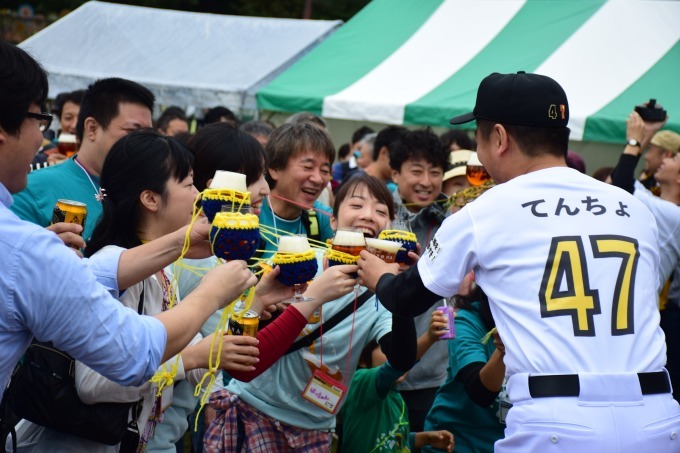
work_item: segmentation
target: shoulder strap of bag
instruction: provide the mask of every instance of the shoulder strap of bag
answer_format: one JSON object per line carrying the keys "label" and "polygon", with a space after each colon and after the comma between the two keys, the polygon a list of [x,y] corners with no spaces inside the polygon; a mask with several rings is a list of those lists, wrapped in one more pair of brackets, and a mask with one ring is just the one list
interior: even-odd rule
{"label": "shoulder strap of bag", "polygon": [[314,209],[310,209],[302,212],[301,215],[301,221],[305,230],[307,234],[308,238],[318,241],[321,240],[319,224],[317,214]]}
{"label": "shoulder strap of bag", "polygon": [[15,453],[17,450],[17,444],[15,426],[20,421],[20,417],[17,417],[11,409],[8,402],[8,395],[10,387],[8,385],[4,390],[4,391],[0,401],[0,453],[6,453],[6,440],[8,435],[11,435],[12,441],[12,448]]}
{"label": "shoulder strap of bag", "polygon": [[[140,438],[140,434],[137,423],[142,407],[142,400],[136,401],[138,402],[133,403],[130,409],[130,419],[128,423],[124,434],[119,445],[119,453],[133,453],[137,451]],[[138,308],[138,314],[142,316],[144,304],[145,279],[142,282],[142,290],[139,297]]]}
{"label": "shoulder strap of bag", "polygon": [[138,305],[138,314],[142,315],[144,306],[144,296],[145,282],[143,279],[142,284],[143,284],[141,293],[140,294]]}
{"label": "shoulder strap of bag", "polygon": [[[5,446],[7,435],[12,434],[12,441],[13,451],[17,451],[16,442],[15,425],[21,420],[14,412],[10,406],[10,393],[16,394],[17,390],[11,383],[4,391],[2,400],[0,403],[0,453],[5,453]],[[63,365],[62,376],[68,374],[68,379],[74,379],[75,360],[70,355],[56,349],[51,344],[37,345],[34,342],[29,349],[29,353],[33,347],[33,354],[45,354],[46,350],[53,354],[58,354],[62,364],[64,360],[69,363]],[[130,403],[126,411],[132,411],[132,418],[129,422],[126,431],[125,438],[130,446],[127,451],[134,452],[139,441],[139,432],[136,424],[140,414],[141,404],[141,400],[134,403]],[[138,314],[142,314],[144,306],[145,282],[142,282],[143,285],[140,293],[138,305]],[[16,369],[11,378],[19,379],[17,374],[20,367],[26,364],[22,364]],[[74,400],[64,400],[64,404],[66,404]],[[103,414],[100,410],[99,415]],[[128,403],[120,403],[123,405]],[[39,346],[37,350],[35,348]]]}
{"label": "shoulder strap of bag", "polygon": [[[302,348],[311,346],[315,340],[319,337],[322,331],[328,332],[348,316],[351,314],[354,309],[354,300],[351,300],[344,308],[322,324],[322,326],[311,333],[296,341],[289,347],[285,354],[288,354],[296,351]],[[358,297],[356,305],[357,311],[374,293],[368,290]]]}

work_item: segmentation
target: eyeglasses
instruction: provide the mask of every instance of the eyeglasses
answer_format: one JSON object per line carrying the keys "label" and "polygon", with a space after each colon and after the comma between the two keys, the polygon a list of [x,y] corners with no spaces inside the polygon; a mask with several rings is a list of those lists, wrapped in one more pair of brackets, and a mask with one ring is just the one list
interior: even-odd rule
{"label": "eyeglasses", "polygon": [[53,115],[48,113],[39,113],[27,112],[25,116],[39,120],[39,127],[41,132],[43,132],[49,128],[53,119]]}

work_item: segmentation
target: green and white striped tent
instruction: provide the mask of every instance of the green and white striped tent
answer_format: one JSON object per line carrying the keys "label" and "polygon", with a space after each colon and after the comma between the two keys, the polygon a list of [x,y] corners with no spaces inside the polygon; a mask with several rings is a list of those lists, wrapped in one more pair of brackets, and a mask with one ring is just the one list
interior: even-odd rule
{"label": "green and white striped tent", "polygon": [[549,75],[564,87],[570,101],[572,140],[620,143],[625,136],[625,118],[636,104],[655,97],[670,114],[668,128],[680,131],[680,1],[639,0],[374,0],[324,42],[257,93],[258,108],[265,110],[291,112],[307,110],[328,118],[368,121],[381,123],[444,126],[452,116],[471,111],[480,79],[493,72],[514,72],[521,70]]}

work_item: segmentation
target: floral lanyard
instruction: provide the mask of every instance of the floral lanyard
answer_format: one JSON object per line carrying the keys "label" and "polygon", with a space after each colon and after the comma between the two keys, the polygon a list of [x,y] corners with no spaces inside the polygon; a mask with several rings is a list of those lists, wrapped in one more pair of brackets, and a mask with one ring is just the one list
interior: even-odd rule
{"label": "floral lanyard", "polygon": [[[148,419],[143,432],[140,437],[140,441],[138,445],[136,453],[143,453],[146,449],[147,444],[154,434],[156,425],[162,422],[163,418],[162,403],[162,395],[160,395],[155,398],[154,405]],[[161,287],[163,296],[162,307],[161,312],[167,311],[170,307],[170,302],[174,297],[174,292],[171,281],[170,281],[163,269],[160,272],[162,279],[159,283]]]}

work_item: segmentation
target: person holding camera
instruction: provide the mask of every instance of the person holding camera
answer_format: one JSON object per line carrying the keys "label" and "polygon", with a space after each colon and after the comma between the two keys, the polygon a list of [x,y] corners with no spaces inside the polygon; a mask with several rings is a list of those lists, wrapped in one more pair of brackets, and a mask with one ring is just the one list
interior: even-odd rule
{"label": "person holding camera", "polygon": [[667,113],[661,106],[657,104],[655,99],[650,99],[650,101],[637,106],[629,116],[627,122],[626,148],[628,154],[640,156],[646,150],[644,155],[645,165],[643,170],[639,177],[640,183],[655,195],[659,196],[661,189],[656,179],[655,174],[665,158],[673,157],[680,148],[680,134],[666,130],[660,130],[666,122]]}
{"label": "person holding camera", "polygon": [[[659,242],[661,261],[659,271],[660,287],[664,284],[672,272],[680,262],[680,212],[677,208],[680,203],[680,179],[677,174],[680,169],[680,134],[666,130],[660,131],[667,120],[655,121],[645,121],[637,108],[628,116],[626,133],[627,141],[618,163],[612,172],[612,184],[624,189],[643,202],[653,213],[659,229]],[[645,156],[646,163],[645,174],[654,169],[647,179],[635,181],[634,170],[637,165],[643,150],[648,144],[650,147]],[[658,196],[644,183],[650,179],[654,179],[654,187],[658,187]]]}
{"label": "person holding camera", "polygon": [[[644,203],[653,214],[658,228],[658,243],[660,254],[659,281],[658,283],[660,315],[660,326],[664,330],[667,349],[667,361],[666,365],[674,392],[674,398],[680,401],[680,208],[680,134],[666,130],[660,130],[665,124],[665,116],[651,116],[637,108],[628,117],[626,130],[627,142],[619,161],[612,173],[612,184],[626,190]],[[645,179],[635,180],[634,172],[643,150],[651,142],[646,154]],[[651,167],[655,169],[653,173],[647,173]]]}

